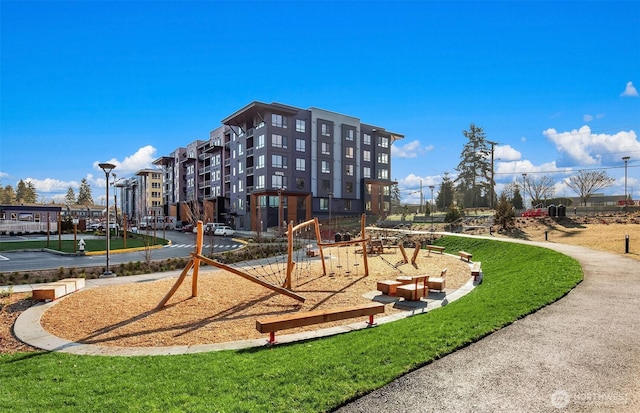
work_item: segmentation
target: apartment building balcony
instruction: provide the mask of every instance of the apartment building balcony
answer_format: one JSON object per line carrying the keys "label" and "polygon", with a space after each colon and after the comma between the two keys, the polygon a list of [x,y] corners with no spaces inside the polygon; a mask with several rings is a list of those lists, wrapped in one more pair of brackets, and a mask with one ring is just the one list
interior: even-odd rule
{"label": "apartment building balcony", "polygon": [[198,188],[201,189],[202,189],[206,188],[210,186],[211,182],[210,180],[207,180],[199,182]]}
{"label": "apartment building balcony", "polygon": [[246,150],[246,157],[250,157],[253,156],[254,152],[254,149],[252,148],[250,148]]}
{"label": "apartment building balcony", "polygon": [[200,168],[198,171],[199,175],[202,175],[211,172],[212,168],[212,166],[205,166],[207,167]]}
{"label": "apartment building balcony", "polygon": [[225,159],[224,161],[224,165],[225,167],[229,167],[231,163],[231,159]]}
{"label": "apartment building balcony", "polygon": [[248,175],[253,175],[254,173],[254,167],[247,167],[245,171],[245,174]]}

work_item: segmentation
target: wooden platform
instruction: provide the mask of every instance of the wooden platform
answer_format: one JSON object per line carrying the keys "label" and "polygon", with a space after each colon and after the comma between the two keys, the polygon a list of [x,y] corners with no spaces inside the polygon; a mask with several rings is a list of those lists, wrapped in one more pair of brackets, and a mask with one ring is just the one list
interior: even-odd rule
{"label": "wooden platform", "polygon": [[57,281],[40,285],[33,289],[32,296],[33,299],[39,301],[49,301],[54,300],[85,287],[85,278],[68,278]]}

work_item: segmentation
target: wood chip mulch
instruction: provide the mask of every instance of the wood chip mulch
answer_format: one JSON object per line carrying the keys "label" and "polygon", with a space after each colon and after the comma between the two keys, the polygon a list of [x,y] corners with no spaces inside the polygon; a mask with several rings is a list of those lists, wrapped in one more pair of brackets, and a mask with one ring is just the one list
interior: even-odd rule
{"label": "wood chip mulch", "polygon": [[[69,295],[45,312],[41,321],[42,326],[52,334],[71,341],[108,346],[146,347],[208,344],[267,337],[256,330],[255,323],[258,318],[292,312],[342,307],[371,301],[363,295],[376,290],[376,280],[393,279],[399,275],[414,275],[425,274],[437,276],[443,268],[447,268],[447,290],[457,289],[470,279],[469,265],[455,257],[420,251],[415,267],[409,263],[393,266],[403,259],[397,248],[379,256],[369,256],[369,277],[364,277],[362,257],[353,246],[327,249],[325,257],[331,252],[332,259],[327,260],[327,273],[334,272],[333,276],[322,276],[321,263],[317,259],[311,264],[296,264],[300,273],[293,278],[293,290],[307,299],[304,303],[279,294],[227,271],[201,267],[198,282],[198,297],[191,297],[192,277],[191,272],[166,306],[159,310],[154,309],[175,283],[176,279],[86,289]],[[353,323],[354,319],[289,330],[288,333]],[[401,311],[388,304],[385,315]],[[407,248],[410,261],[413,249]]]}

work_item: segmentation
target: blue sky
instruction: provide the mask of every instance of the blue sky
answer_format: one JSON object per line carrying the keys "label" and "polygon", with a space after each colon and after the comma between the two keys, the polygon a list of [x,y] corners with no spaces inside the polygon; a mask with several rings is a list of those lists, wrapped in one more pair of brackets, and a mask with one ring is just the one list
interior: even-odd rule
{"label": "blue sky", "polygon": [[558,196],[575,196],[562,182],[573,171],[584,168],[603,168],[617,181],[605,193],[624,194],[623,156],[628,156],[628,192],[640,199],[640,2],[292,2],[51,2],[1,1],[1,40],[0,184],[15,186],[20,179],[33,181],[42,201],[61,200],[71,185],[75,190],[83,177],[90,182],[95,200],[104,194],[104,175],[96,163],[113,161],[118,177],[127,177],[181,146],[207,136],[225,117],[252,101],[278,102],[304,108],[317,107],[349,115],[406,136],[392,148],[392,178],[399,182],[404,202],[417,202],[419,185],[439,185],[446,170],[454,177],[465,138],[461,134],[472,123],[484,128],[487,138],[498,143],[495,154],[498,189],[526,173],[530,176],[550,175],[556,180]]}

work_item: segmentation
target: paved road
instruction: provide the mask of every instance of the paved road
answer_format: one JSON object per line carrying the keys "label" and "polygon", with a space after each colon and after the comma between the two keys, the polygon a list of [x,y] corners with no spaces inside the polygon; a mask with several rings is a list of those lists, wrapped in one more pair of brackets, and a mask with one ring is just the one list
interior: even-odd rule
{"label": "paved road", "polygon": [[583,265],[585,280],[561,300],[469,346],[402,377],[386,386],[339,409],[340,413],[361,412],[371,413],[406,412],[566,412],[640,412],[640,263],[632,259],[569,245],[546,243],[535,243],[575,257]]}
{"label": "paved road", "polygon": [[[7,272],[52,269],[63,267],[88,267],[106,265],[106,258],[105,254],[86,256],[64,255],[37,251],[32,252],[0,252],[0,272]],[[168,231],[165,236],[172,241],[172,245],[150,250],[151,260],[158,260],[181,257],[188,257],[195,249],[195,235],[190,233],[182,233],[175,231]],[[215,237],[205,236],[203,251],[207,253],[229,251],[242,247],[241,243],[227,237]],[[146,260],[145,251],[134,251],[124,253],[120,252],[109,254],[110,265],[119,265],[119,264]],[[9,242],[18,238],[31,239],[39,237],[0,237],[0,242]],[[57,237],[51,243],[57,246]],[[74,236],[64,235],[72,240]],[[162,236],[161,231],[158,236]]]}

